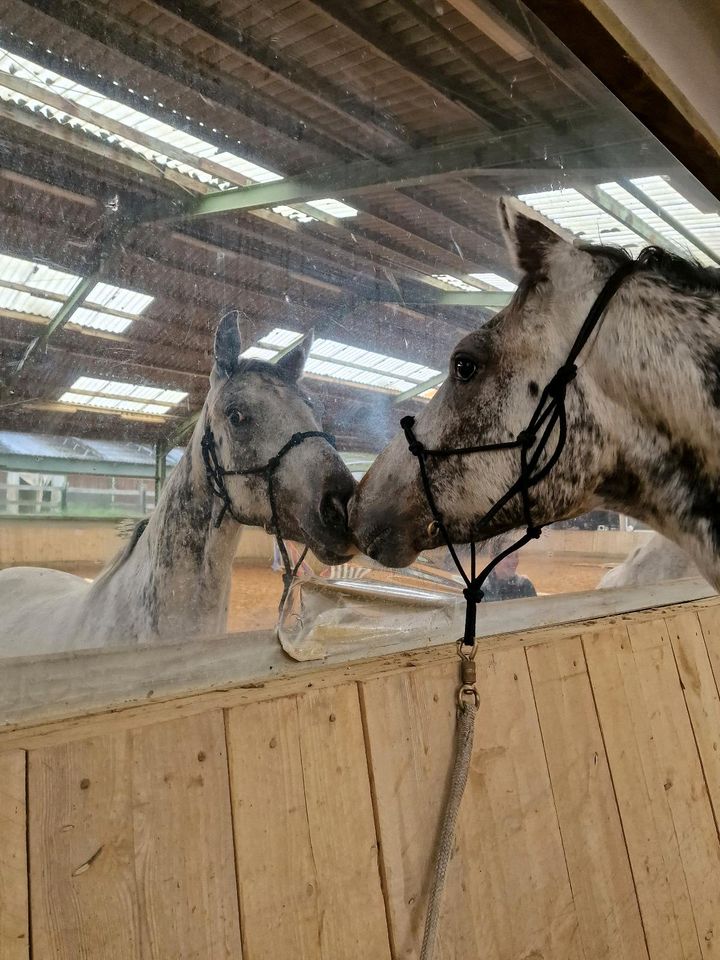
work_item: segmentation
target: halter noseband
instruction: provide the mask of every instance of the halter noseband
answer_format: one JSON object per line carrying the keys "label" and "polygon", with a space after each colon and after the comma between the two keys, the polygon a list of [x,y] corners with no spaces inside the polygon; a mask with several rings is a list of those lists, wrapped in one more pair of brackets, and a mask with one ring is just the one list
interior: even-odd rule
{"label": "halter noseband", "polygon": [[[457,645],[463,659],[472,659],[475,647],[476,611],[484,596],[482,587],[492,570],[506,557],[541,535],[543,524],[533,524],[529,491],[548,475],[559,459],[567,439],[566,395],[568,386],[576,377],[578,356],[600,323],[610,302],[626,279],[645,263],[645,251],[635,260],[622,264],[608,279],[595,300],[565,360],[545,387],[527,426],[514,440],[461,448],[428,450],[416,437],[414,431],[415,418],[411,416],[402,417],[400,425],[404,432],[410,453],[417,458],[424,492],[433,517],[465,585],[463,592],[467,604],[464,634]],[[471,543],[471,567],[469,577],[460,562],[433,494],[427,467],[428,460],[511,449],[519,450],[520,467],[518,478],[479,520],[480,527],[489,522],[518,494],[521,498],[526,532],[508,548],[497,555],[476,575],[476,559],[475,542]],[[555,446],[544,463],[539,465],[557,425],[558,431]],[[464,651],[468,646],[472,653]]]}
{"label": "halter noseband", "polygon": [[291,562],[282,536],[277,508],[274,483],[275,474],[285,456],[293,449],[299,446],[306,440],[314,438],[322,438],[336,450],[336,440],[333,435],[318,430],[295,433],[266,464],[241,470],[229,470],[223,467],[219,461],[214,435],[208,424],[201,439],[201,448],[208,484],[213,494],[221,499],[223,504],[214,524],[215,528],[219,528],[227,512],[239,525],[244,522],[235,511],[225,481],[226,476],[259,476],[266,482],[271,514],[271,530],[276,539],[284,567],[283,580],[284,589],[279,606],[281,610],[291,585],[308,551],[306,545],[294,567]]}

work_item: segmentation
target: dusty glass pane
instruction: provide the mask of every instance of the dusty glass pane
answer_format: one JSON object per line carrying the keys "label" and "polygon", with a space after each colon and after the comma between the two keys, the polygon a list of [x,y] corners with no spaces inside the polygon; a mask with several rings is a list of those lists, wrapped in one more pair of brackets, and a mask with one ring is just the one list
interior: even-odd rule
{"label": "dusty glass pane", "polygon": [[[322,431],[336,438],[310,437],[285,452],[273,475],[276,520],[308,591],[294,589],[283,628],[290,637],[315,595],[335,631],[341,618],[360,629],[364,617],[422,617],[427,604],[460,598],[460,584],[441,548],[394,574],[353,553],[345,513],[352,487],[397,430],[401,416],[419,413],[445,379],[452,346],[508,304],[520,278],[505,247],[496,211],[499,197],[511,194],[582,241],[623,246],[633,254],[654,243],[712,266],[720,262],[718,202],[517,2],[500,0],[469,17],[473,5],[406,0],[354,5],[322,0],[186,4],[89,2],[41,4],[7,0],[0,14],[0,300],[0,567],[0,642],[0,652],[13,654],[81,646],[147,643],[275,627],[282,588],[282,560],[267,530],[273,523],[267,473],[212,480],[207,459],[230,472],[267,467],[295,434]],[[640,584],[698,575],[695,569],[642,523],[611,511],[558,522],[495,578],[492,600],[531,604],[559,594],[595,590],[603,582]],[[609,571],[640,549],[628,570]],[[313,548],[303,562],[301,540]]]}

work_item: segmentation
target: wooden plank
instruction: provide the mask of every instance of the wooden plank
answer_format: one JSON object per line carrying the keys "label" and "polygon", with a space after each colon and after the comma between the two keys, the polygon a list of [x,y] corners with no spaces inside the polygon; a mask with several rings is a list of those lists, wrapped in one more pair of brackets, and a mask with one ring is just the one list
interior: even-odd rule
{"label": "wooden plank", "polygon": [[713,673],[706,644],[697,614],[687,613],[665,619],[683,688],[707,787],[714,813],[716,825],[720,825],[720,697]]}
{"label": "wooden plank", "polygon": [[[481,957],[485,960],[544,957],[560,960],[584,957],[562,847],[526,660],[522,648],[479,655],[477,660],[481,703],[476,723],[474,757],[459,820],[455,851],[449,867],[437,948],[438,959]],[[387,905],[395,958],[416,958],[420,943],[435,847],[452,758],[457,670],[455,663],[418,669],[409,674],[385,677],[362,684],[362,697],[380,836]]]}
{"label": "wooden plank", "polygon": [[[112,710],[112,731],[122,719],[129,727],[171,719],[181,714],[223,708],[305,689],[309,679],[334,685],[349,677],[360,679],[413,662],[453,659],[455,630],[427,630],[370,641],[366,639],[334,649],[324,661],[292,662],[280,649],[269,631],[135,648],[76,651],[67,654],[4,658],[0,678],[0,749],[33,748],[58,732],[57,743],[70,736],[86,739],[109,729],[103,713]],[[509,600],[501,611],[487,610],[479,624],[481,649],[494,650],[500,645],[532,644],[557,635],[575,635],[587,626],[587,620],[604,616],[655,617],[663,614],[638,609],[696,599],[697,606],[720,605],[718,596],[697,601],[712,591],[705,581],[686,581],[650,587],[595,591],[584,594],[538,598],[531,603]]]}
{"label": "wooden plank", "polygon": [[229,787],[223,713],[216,710],[191,719],[154,726],[137,732],[133,738],[133,822],[135,862],[140,910],[143,960],[176,960],[180,958],[204,958],[238,960],[242,957],[234,863]]}
{"label": "wooden plank", "polygon": [[232,834],[222,712],[214,712],[194,718],[32,752],[29,757],[30,845],[33,944],[36,955],[46,960],[76,960],[80,957],[107,960],[172,960],[183,957],[240,958],[241,952],[232,845]]}
{"label": "wooden plank", "polygon": [[698,608],[697,611],[716,683],[720,690],[720,605],[711,605],[708,609]]}
{"label": "wooden plank", "polygon": [[536,645],[526,651],[569,873],[586,957],[601,960],[647,960],[648,954],[628,856],[580,638]]}
{"label": "wooden plank", "polygon": [[[647,704],[640,667],[637,663],[627,629],[618,628],[583,635],[583,645],[631,863],[649,952],[653,960],[699,960],[702,956],[693,914],[692,900],[685,877],[679,839],[675,831],[666,789],[667,775],[657,751],[651,714],[673,709],[669,703]],[[671,700],[682,695],[677,682],[675,690],[668,688]],[[661,623],[656,632],[662,635],[665,625]]]}
{"label": "wooden plank", "polygon": [[237,859],[244,946],[247,958],[280,956],[332,960],[389,960],[390,954],[377,858],[377,846],[358,698],[355,684],[335,689],[314,691],[300,697],[255,704],[231,710],[227,720]]}
{"label": "wooden plank", "polygon": [[130,797],[131,769],[131,736],[125,732],[110,736],[31,752],[28,757],[29,840],[33,954],[43,960],[77,960],[84,957],[105,960],[141,960],[132,837],[132,815]]}
{"label": "wooden plank", "polygon": [[[325,662],[291,663],[266,634],[234,636],[125,651],[87,651],[65,656],[5,659],[0,674],[0,702],[7,705],[0,720],[0,752],[21,748],[33,749],[189,716],[301,692],[311,680],[314,686],[332,687],[349,680],[362,680],[424,664],[454,661],[455,644],[433,636],[427,646],[418,649],[416,637],[407,642],[394,641],[331,655]],[[596,623],[607,624],[606,619],[531,628],[520,621],[532,619],[526,610],[534,604],[510,601],[502,606],[526,608],[523,614],[510,610],[492,620],[488,629],[511,631],[487,636],[479,641],[480,650],[497,650],[572,636]],[[720,605],[720,598],[716,596],[688,604],[621,614],[619,621],[650,619],[691,607],[700,610]],[[589,614],[591,597],[572,595],[578,618]],[[649,604],[657,598],[634,588],[625,592],[637,605],[641,593]],[[670,584],[680,592],[689,590],[688,583]],[[669,601],[669,594],[663,590],[662,597]],[[623,591],[595,591],[610,594]],[[709,591],[707,584],[697,589]]]}
{"label": "wooden plank", "polygon": [[717,958],[720,947],[720,841],[694,736],[665,620],[628,625],[628,632],[637,664],[655,749],[689,894],[702,955],[705,960]]}
{"label": "wooden plank", "polygon": [[22,750],[0,756],[0,960],[29,960],[29,934],[26,829],[26,756]]}

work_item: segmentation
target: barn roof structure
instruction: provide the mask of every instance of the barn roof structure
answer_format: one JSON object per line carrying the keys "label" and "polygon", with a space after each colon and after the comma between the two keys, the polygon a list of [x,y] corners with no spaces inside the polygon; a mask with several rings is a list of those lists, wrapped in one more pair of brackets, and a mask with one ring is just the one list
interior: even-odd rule
{"label": "barn roof structure", "polygon": [[710,263],[720,263],[720,221],[707,194],[533,16],[484,0],[269,0],[261,5],[248,0],[5,0],[0,18],[0,336],[2,390],[0,429],[173,446],[205,396],[214,327],[222,311],[233,306],[241,312],[244,342],[253,355],[274,359],[312,328],[316,337],[308,370],[326,411],[326,424],[346,450],[378,450],[395,430],[400,414],[418,409],[441,381],[452,344],[508,301],[515,279],[496,224],[496,197],[509,191],[581,236],[637,247],[658,241]]}

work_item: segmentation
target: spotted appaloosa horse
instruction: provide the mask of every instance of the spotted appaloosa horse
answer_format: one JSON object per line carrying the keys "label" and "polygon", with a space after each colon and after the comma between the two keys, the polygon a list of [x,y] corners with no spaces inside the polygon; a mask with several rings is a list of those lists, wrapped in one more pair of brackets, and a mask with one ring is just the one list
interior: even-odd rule
{"label": "spotted appaloosa horse", "polygon": [[[579,356],[577,377],[567,390],[568,438],[558,463],[530,493],[533,522],[545,524],[601,507],[618,510],[645,521],[688,552],[710,583],[720,585],[720,274],[653,247],[613,297],[601,323]],[[630,258],[620,249],[577,243],[513,198],[500,201],[501,224],[522,279],[509,305],[484,326],[461,341],[451,356],[448,378],[416,420],[416,436],[428,449],[455,448],[514,439],[528,424],[540,391],[563,363],[573,341],[605,281]],[[437,541],[415,460],[402,433],[388,445],[362,481],[351,508],[351,525],[360,548],[381,563],[400,567]],[[524,525],[524,514],[517,496],[485,527],[478,522],[519,476],[517,449],[429,460],[428,470],[438,507],[456,543],[480,539]]]}
{"label": "spotted appaloosa horse", "polygon": [[[211,492],[202,453],[202,439],[208,425],[214,435],[218,459],[226,470],[266,464],[295,433],[319,430],[311,404],[298,383],[310,344],[305,340],[274,365],[240,358],[241,344],[236,311],[222,318],[215,337],[215,363],[210,380],[210,389],[191,440],[168,481],[149,523],[139,525],[126,547],[94,584],[60,571],[18,567],[0,572],[0,653],[17,655],[93,646],[121,645],[224,632],[233,562],[242,528],[227,514],[218,528],[215,523],[223,503]],[[337,452],[321,437],[311,437],[289,451],[279,464],[274,478],[280,529],[285,536],[306,543],[325,563],[343,562],[352,551],[345,508],[356,484]],[[272,521],[266,480],[260,477],[228,476],[225,481],[233,512],[243,523],[267,527]]]}

